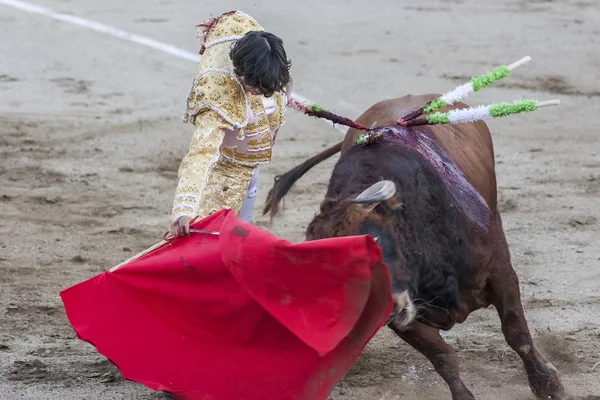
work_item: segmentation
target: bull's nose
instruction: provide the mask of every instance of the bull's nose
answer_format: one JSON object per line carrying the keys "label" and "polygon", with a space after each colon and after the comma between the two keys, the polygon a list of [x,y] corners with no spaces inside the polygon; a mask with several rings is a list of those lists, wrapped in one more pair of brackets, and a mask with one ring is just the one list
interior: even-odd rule
{"label": "bull's nose", "polygon": [[414,319],[416,315],[415,308],[408,291],[404,291],[397,293],[393,293],[392,296],[394,300],[394,309],[388,320],[388,324],[392,323],[398,328],[402,329],[409,325]]}
{"label": "bull's nose", "polygon": [[392,295],[394,299],[395,303],[399,310],[403,310],[408,304],[410,301],[410,297],[407,290],[399,293],[395,293]]}

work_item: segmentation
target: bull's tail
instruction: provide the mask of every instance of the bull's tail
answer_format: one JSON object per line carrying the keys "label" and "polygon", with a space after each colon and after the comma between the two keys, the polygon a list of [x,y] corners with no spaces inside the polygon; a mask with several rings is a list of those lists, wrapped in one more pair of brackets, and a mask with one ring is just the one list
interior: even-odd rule
{"label": "bull's tail", "polygon": [[312,157],[283,174],[275,177],[273,186],[268,194],[263,211],[263,215],[264,215],[270,212],[271,221],[278,214],[280,202],[297,180],[299,180],[302,176],[316,165],[336,154],[341,151],[343,142],[339,142],[333,146]]}

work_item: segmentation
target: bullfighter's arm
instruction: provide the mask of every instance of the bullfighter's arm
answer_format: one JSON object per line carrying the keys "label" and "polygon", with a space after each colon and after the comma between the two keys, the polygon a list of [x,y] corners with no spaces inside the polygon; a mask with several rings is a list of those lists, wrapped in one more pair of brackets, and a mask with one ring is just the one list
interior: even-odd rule
{"label": "bullfighter's arm", "polygon": [[195,120],[196,130],[188,151],[181,163],[178,172],[178,184],[174,199],[171,218],[173,222],[184,215],[193,218],[198,215],[201,201],[212,170],[219,159],[219,149],[222,143],[226,129],[233,130],[233,126],[223,119],[216,111],[207,110],[200,113]]}
{"label": "bullfighter's arm", "polygon": [[289,80],[285,90],[287,98],[289,99],[291,97],[294,86],[294,79],[292,75],[290,73],[289,78]]}

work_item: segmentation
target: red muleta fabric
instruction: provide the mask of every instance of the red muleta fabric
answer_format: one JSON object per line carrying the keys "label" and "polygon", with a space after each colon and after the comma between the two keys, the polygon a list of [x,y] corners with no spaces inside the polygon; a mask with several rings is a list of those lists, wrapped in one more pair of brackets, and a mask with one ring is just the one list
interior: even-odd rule
{"label": "red muleta fabric", "polygon": [[61,294],[68,318],[79,338],[90,343],[119,368],[124,378],[141,383],[155,390],[166,391],[183,400],[325,400],[336,385],[352,367],[370,338],[383,326],[393,307],[388,273],[376,243],[368,236],[343,237],[293,244],[241,220],[231,210],[225,210],[191,224],[193,229],[219,231],[220,235],[195,233],[190,237],[179,238],[113,271],[108,271],[65,290]]}

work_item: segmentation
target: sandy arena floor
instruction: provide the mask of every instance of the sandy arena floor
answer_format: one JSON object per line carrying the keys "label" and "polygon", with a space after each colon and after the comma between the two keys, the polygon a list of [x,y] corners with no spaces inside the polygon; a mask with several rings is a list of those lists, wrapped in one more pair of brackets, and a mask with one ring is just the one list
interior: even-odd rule
{"label": "sandy arena floor", "polygon": [[[600,144],[599,140],[600,110],[600,8],[594,0],[466,0],[360,1],[352,0],[262,1],[36,0],[36,4],[163,41],[196,53],[195,23],[236,7],[250,14],[285,40],[300,94],[353,118],[378,100],[414,93],[442,92],[498,64],[531,54],[533,61],[500,84],[469,99],[473,105],[524,97],[561,100],[561,107],[489,122],[496,145],[501,206],[528,319],[538,344],[560,370],[568,390],[576,399],[600,399],[600,352]],[[116,369],[96,353],[93,347],[77,340],[64,314],[58,291],[97,274],[157,242],[167,228],[178,165],[189,144],[194,129],[178,122],[197,66],[194,62],[87,29],[0,4],[0,399],[160,399],[159,395],[136,383],[123,381]],[[449,390],[426,359],[384,329],[368,346],[358,364],[331,396],[336,400],[450,399]],[[446,336],[460,355],[463,378],[479,400],[533,400],[520,360],[504,342],[494,308],[478,312]],[[280,132],[273,163],[262,169],[258,211],[275,176],[342,138],[340,131],[289,111],[289,121]],[[300,240],[323,195],[334,159],[305,175],[287,198],[285,214],[271,227],[257,211],[255,223],[292,241]]]}

